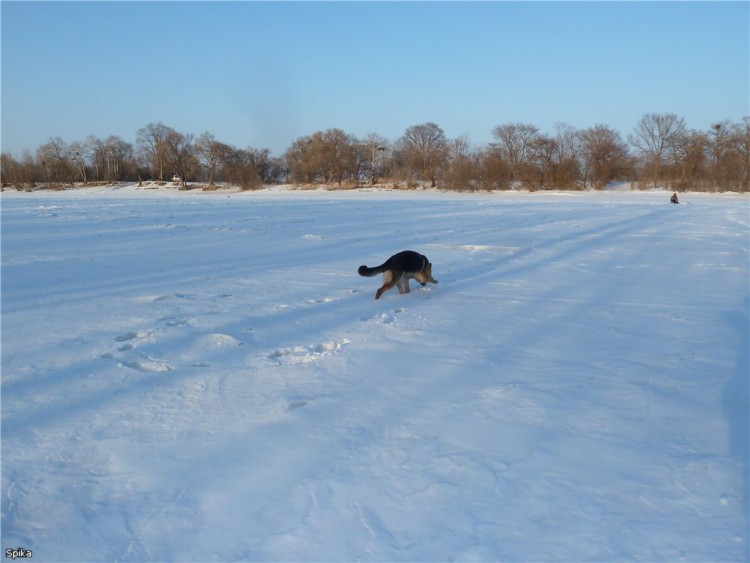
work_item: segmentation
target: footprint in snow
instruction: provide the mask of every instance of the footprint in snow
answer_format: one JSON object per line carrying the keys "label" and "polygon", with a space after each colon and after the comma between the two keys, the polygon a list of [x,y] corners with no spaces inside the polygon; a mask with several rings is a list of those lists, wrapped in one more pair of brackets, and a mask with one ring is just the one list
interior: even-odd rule
{"label": "footprint in snow", "polygon": [[286,408],[287,411],[295,410],[303,407],[309,404],[309,401],[305,400],[297,400],[289,403]]}
{"label": "footprint in snow", "polygon": [[336,299],[329,297],[324,298],[307,300],[306,303],[310,304],[327,303],[333,302]]}
{"label": "footprint in snow", "polygon": [[133,361],[128,361],[122,360],[117,363],[120,365],[144,373],[158,373],[171,371],[172,367],[167,363],[162,360],[150,358],[145,356]]}
{"label": "footprint in snow", "polygon": [[158,302],[171,299],[186,299],[190,297],[186,294],[176,293],[170,293],[168,294],[160,295],[153,299],[154,302]]}
{"label": "footprint in snow", "polygon": [[379,322],[383,324],[390,324],[395,323],[397,319],[396,315],[405,311],[405,308],[397,308],[392,311],[392,313],[385,312],[376,314],[370,317],[366,316],[361,317],[360,320],[364,322],[371,321]]}
{"label": "footprint in snow", "polygon": [[142,332],[133,332],[131,331],[119,336],[115,337],[115,342],[126,342],[138,338],[142,338],[146,334]]}
{"label": "footprint in snow", "polygon": [[340,349],[346,344],[351,343],[347,338],[335,341],[324,341],[311,346],[297,346],[281,348],[274,350],[266,355],[267,358],[276,361],[279,366],[285,363],[291,364],[306,363],[314,361],[322,357],[332,355]]}
{"label": "footprint in snow", "polygon": [[165,317],[156,321],[162,324],[167,327],[175,327],[180,326],[191,325],[195,323],[194,319],[187,319],[179,317]]}
{"label": "footprint in snow", "polygon": [[151,341],[153,335],[158,332],[155,330],[139,330],[137,331],[129,331],[113,338],[114,341],[119,344],[114,351],[106,352],[100,355],[101,358],[116,361],[117,365],[145,373],[167,372],[173,369],[171,365],[165,361],[135,352],[135,348],[145,342]]}
{"label": "footprint in snow", "polygon": [[195,346],[202,348],[230,348],[244,345],[245,343],[229,335],[220,333],[215,333],[199,336],[195,341]]}
{"label": "footprint in snow", "polygon": [[339,300],[343,294],[343,296],[359,294],[359,290],[352,288],[349,289],[340,291],[337,296],[333,296],[323,297],[316,299],[309,299],[305,302],[310,304],[331,303]]}

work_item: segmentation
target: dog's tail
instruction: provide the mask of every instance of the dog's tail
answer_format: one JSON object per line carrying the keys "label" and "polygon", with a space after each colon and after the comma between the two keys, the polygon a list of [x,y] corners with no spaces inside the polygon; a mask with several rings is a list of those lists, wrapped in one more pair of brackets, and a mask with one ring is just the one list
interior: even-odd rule
{"label": "dog's tail", "polygon": [[358,271],[359,275],[367,277],[371,277],[381,273],[385,270],[385,264],[376,267],[370,268],[365,265],[359,266]]}

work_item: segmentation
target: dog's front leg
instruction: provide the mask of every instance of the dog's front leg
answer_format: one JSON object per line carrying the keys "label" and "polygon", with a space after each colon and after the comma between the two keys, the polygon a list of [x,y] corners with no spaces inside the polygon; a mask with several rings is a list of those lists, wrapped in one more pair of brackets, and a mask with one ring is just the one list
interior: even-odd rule
{"label": "dog's front leg", "polygon": [[405,294],[410,292],[409,281],[410,280],[404,274],[398,281],[397,283],[400,295],[401,294]]}

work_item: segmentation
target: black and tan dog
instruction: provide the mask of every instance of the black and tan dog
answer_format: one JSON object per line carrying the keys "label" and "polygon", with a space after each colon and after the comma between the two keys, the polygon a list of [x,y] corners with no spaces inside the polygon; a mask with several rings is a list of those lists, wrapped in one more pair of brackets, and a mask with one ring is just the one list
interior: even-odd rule
{"label": "black and tan dog", "polygon": [[375,298],[379,299],[384,292],[397,285],[400,293],[409,293],[409,279],[415,279],[423,286],[429,282],[437,284],[437,280],[432,277],[432,265],[425,256],[414,251],[406,250],[393,255],[381,265],[371,268],[363,265],[358,268],[358,273],[363,276],[370,277],[380,273],[384,274],[384,283],[376,292]]}

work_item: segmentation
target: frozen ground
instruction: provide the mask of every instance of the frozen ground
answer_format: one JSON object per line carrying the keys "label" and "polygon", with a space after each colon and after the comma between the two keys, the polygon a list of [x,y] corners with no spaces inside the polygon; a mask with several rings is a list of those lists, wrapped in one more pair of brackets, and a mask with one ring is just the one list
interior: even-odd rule
{"label": "frozen ground", "polygon": [[[668,205],[668,193],[520,194],[464,195],[433,193],[347,192],[172,193],[132,188],[2,195],[2,548],[31,548],[34,561],[574,561],[748,561],[748,327],[750,200],[747,196],[682,195],[680,206]],[[372,299],[381,279],[357,276],[358,265],[377,265],[394,252],[410,248],[428,255],[440,284]]]}

